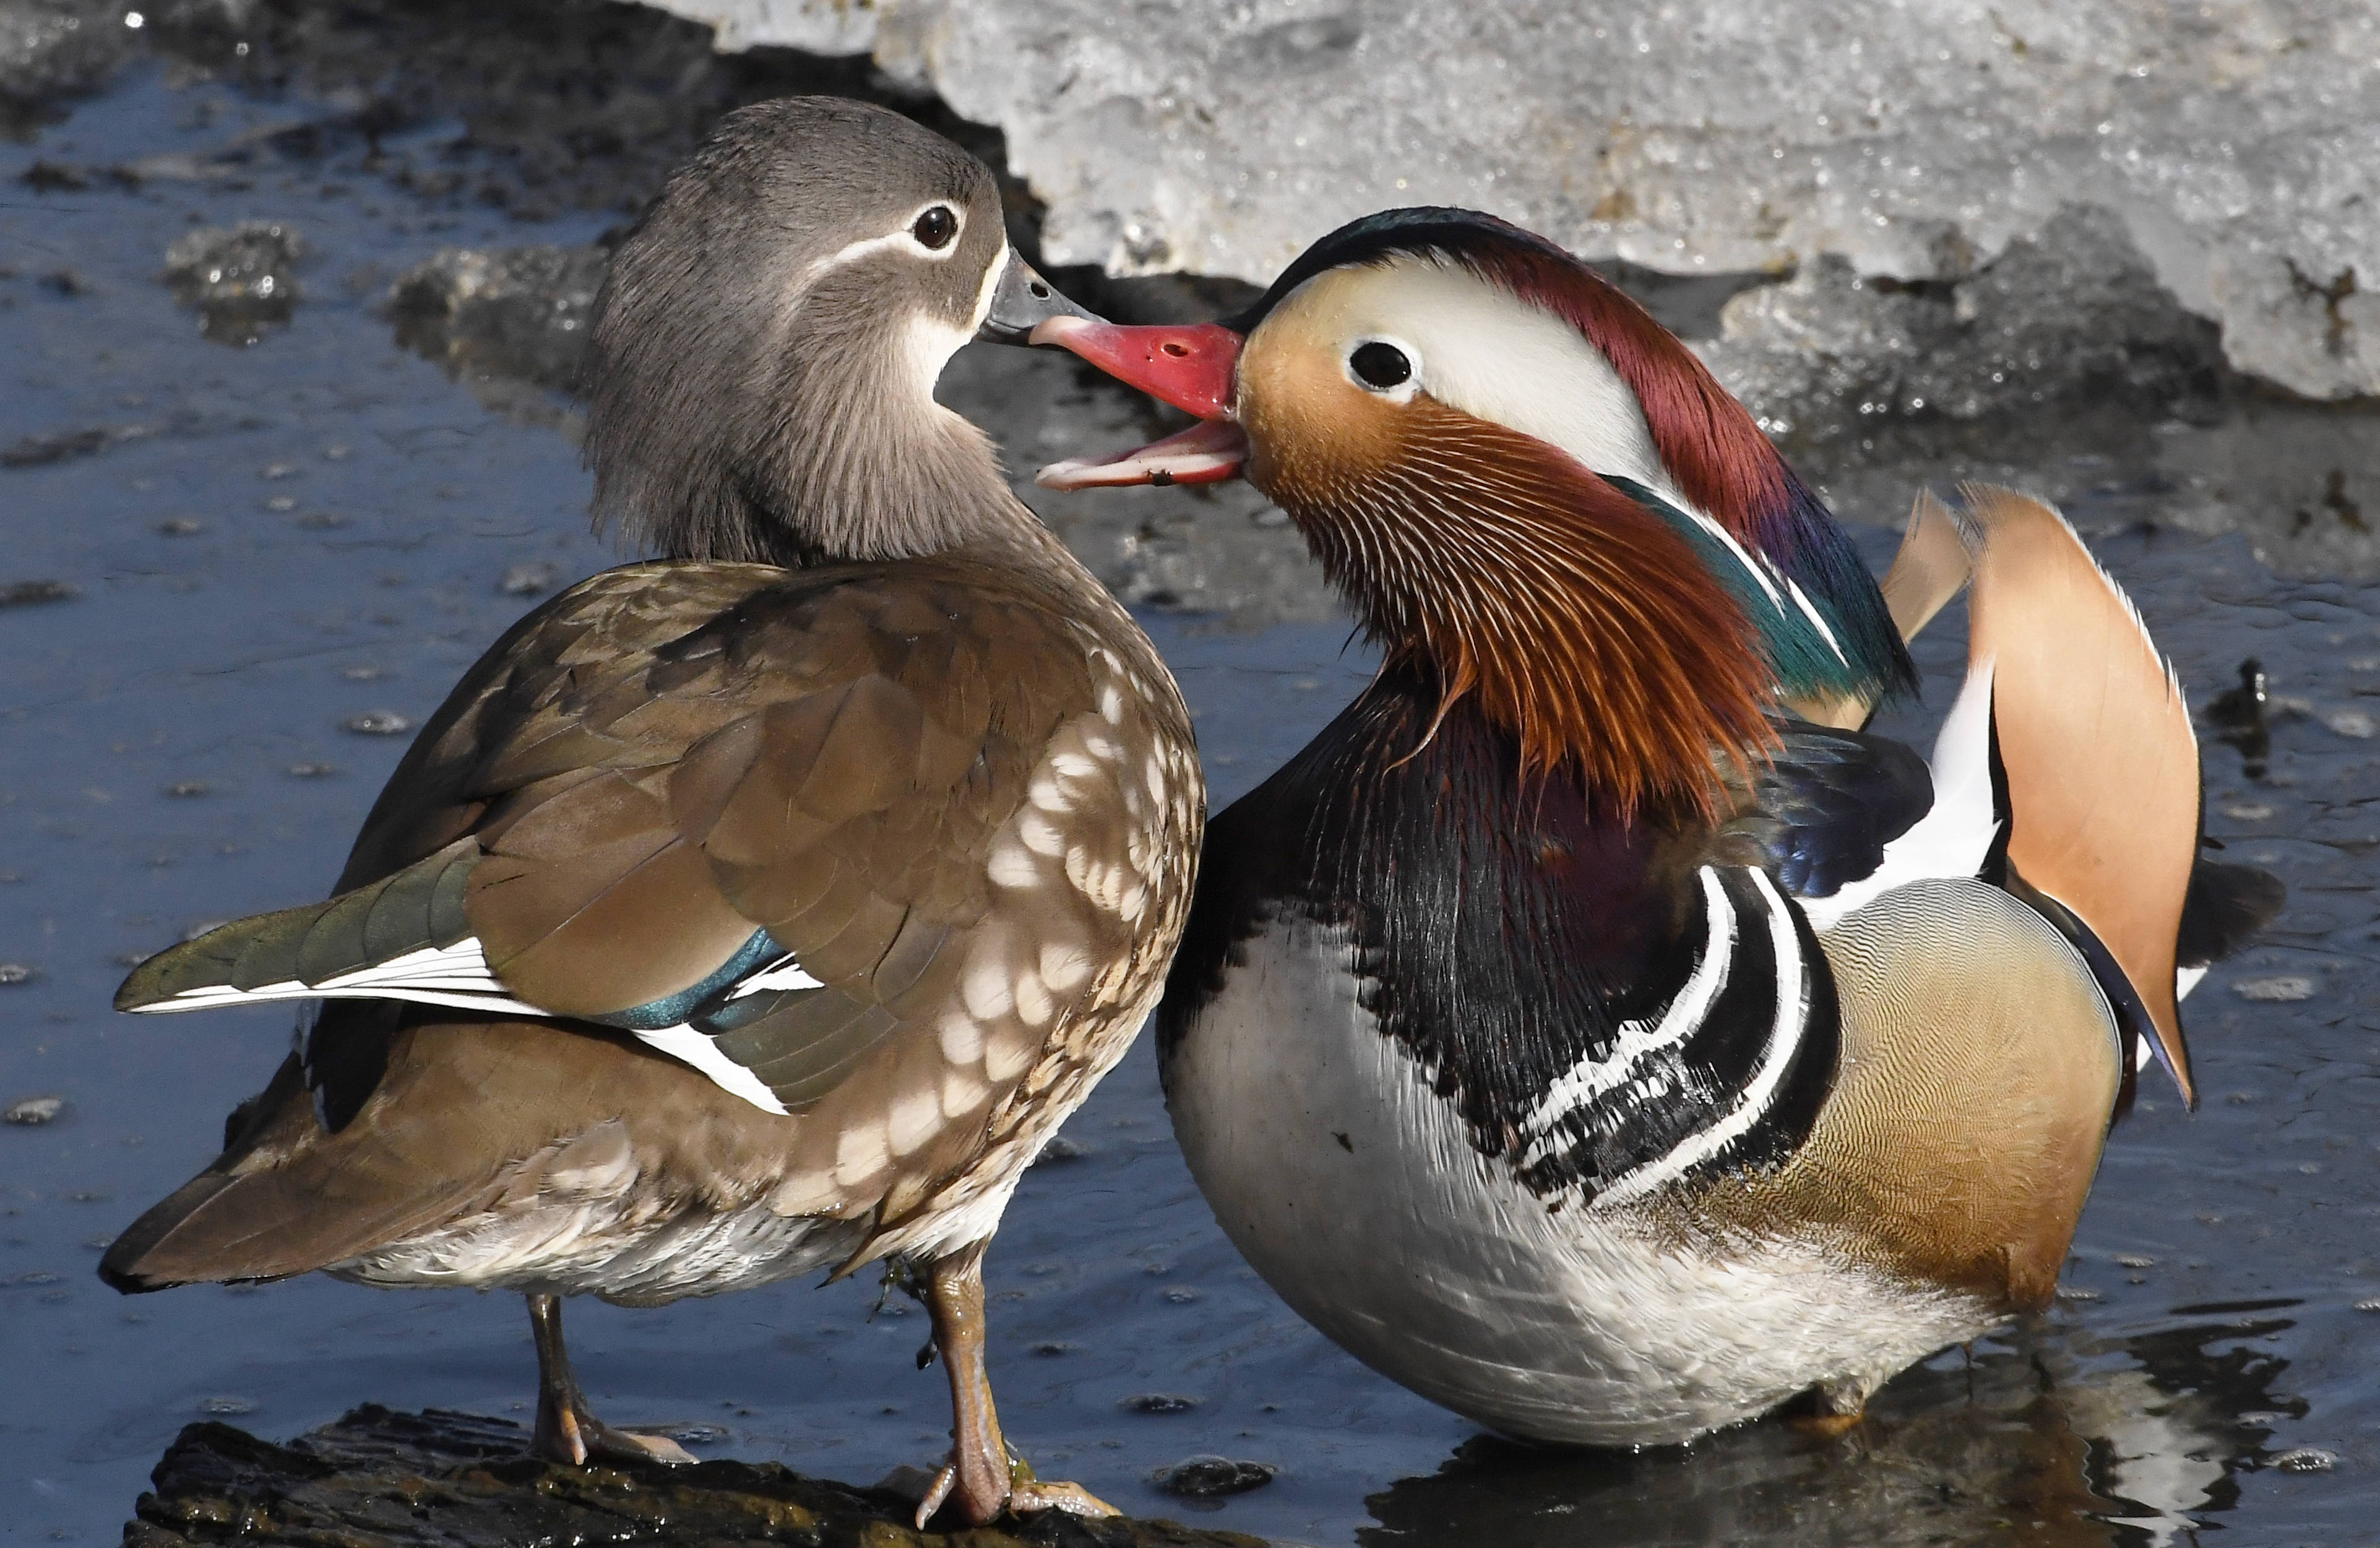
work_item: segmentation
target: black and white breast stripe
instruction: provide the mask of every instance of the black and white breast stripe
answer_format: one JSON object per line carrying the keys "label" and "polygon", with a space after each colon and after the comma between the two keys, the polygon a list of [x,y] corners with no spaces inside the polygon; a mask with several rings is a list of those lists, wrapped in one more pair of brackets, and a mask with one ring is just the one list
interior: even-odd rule
{"label": "black and white breast stripe", "polygon": [[[1521,1125],[1524,1145],[1516,1160],[1521,1175],[1540,1192],[1585,1184],[1599,1206],[1625,1202],[1717,1165],[1765,1156],[1779,1148],[1760,1129],[1783,1103],[1799,1107],[1789,1076],[1805,1054],[1828,1053],[1818,1067],[1829,1067],[1834,1028],[1826,969],[1805,925],[1766,872],[1753,868],[1704,866],[1696,873],[1702,899],[1701,941],[1691,973],[1658,1014],[1621,1023],[1616,1038],[1556,1078]],[[1773,1138],[1796,1142],[1806,1122],[1797,1111]]]}
{"label": "black and white breast stripe", "polygon": [[[1390,668],[1292,763],[1209,823],[1196,897],[1157,1022],[1160,1075],[1232,981],[1243,940],[1310,923],[1339,933],[1354,948],[1354,994],[1373,1030],[1395,1044],[1476,1151],[1549,1202],[1606,1196],[1621,1201],[1725,1169],[1774,1165],[1803,1143],[1834,1079],[1838,1036],[1832,976],[1801,908],[1751,857],[1836,811],[1824,772],[1794,784],[1752,837],[1628,821],[1572,781],[1536,779],[1520,768],[1515,739],[1487,722],[1471,698],[1443,708],[1435,681],[1416,668]],[[1840,733],[1829,767],[1855,771],[1861,737]]]}

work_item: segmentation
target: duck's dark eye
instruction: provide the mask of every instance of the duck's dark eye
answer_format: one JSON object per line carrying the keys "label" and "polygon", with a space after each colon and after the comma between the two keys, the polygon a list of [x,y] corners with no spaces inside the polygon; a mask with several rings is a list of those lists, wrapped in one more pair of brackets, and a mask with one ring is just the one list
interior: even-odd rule
{"label": "duck's dark eye", "polygon": [[958,222],[953,212],[945,206],[936,205],[926,210],[917,218],[911,229],[913,237],[929,250],[940,250],[949,244],[958,230]]}
{"label": "duck's dark eye", "polygon": [[1404,353],[1393,346],[1378,341],[1370,341],[1357,347],[1349,358],[1350,367],[1358,381],[1374,389],[1386,390],[1405,383],[1412,375],[1411,364]]}

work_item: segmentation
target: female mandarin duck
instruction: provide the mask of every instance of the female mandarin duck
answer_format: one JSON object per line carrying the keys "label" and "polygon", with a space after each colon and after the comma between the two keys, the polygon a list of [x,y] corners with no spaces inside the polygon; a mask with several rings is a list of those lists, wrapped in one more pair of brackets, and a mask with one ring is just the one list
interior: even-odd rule
{"label": "female mandarin duck", "polygon": [[596,1420],[570,1376],[554,1298],[582,1292],[644,1306],[896,1257],[916,1271],[953,1390],[956,1444],[919,1518],[950,1494],[978,1523],[1008,1507],[1105,1511],[1078,1488],[1013,1474],[985,1375],[981,1258],[1025,1166],[1125,1048],[1156,999],[1188,905],[1204,798],[1186,709],[1144,634],[1010,492],[982,435],[930,396],[943,362],[973,335],[1021,342],[1033,323],[1072,310],[1007,247],[996,184],[983,165],[898,116],[844,101],[795,98],[731,114],[617,253],[595,323],[589,445],[599,516],[671,555],[594,577],[526,617],[476,665],[424,730],[371,811],[332,901],[231,923],[143,964],[118,996],[123,1008],[163,1011],[282,998],[328,1001],[266,1091],[232,1115],[225,1154],[114,1244],[102,1273],[123,1290],[322,1271],[364,1284],[504,1286],[528,1292],[542,1371],[536,1449],[554,1458],[684,1453]]}
{"label": "female mandarin duck", "polygon": [[[1362,220],[1319,242],[1230,326],[1133,330],[1067,319],[1038,332],[1206,421],[1141,452],[1046,469],[1053,487],[1248,476],[1296,522],[1386,656],[1376,681],[1288,766],[1213,821],[1192,919],[1158,1019],[1165,1089],[1188,1162],[1229,1236],[1293,1307],[1374,1368],[1483,1424],[1532,1440],[1628,1445],[1682,1442],[1805,1395],[1847,1417],[1891,1373],[2046,1301],[2141,1046],[2190,1091],[2175,995],[2178,941],[2195,961],[2245,934],[2263,873],[2198,868],[2199,774],[2188,713],[2137,618],[2056,514],[2006,491],[1973,490],[1962,522],[1929,504],[1881,591],[1828,512],[1689,351],[1585,265],[1518,228],[1467,212],[1408,209]],[[1912,681],[1902,640],[1965,580],[1973,563],[1973,669],[1929,771],[1912,751],[1855,730],[1880,694]]]}

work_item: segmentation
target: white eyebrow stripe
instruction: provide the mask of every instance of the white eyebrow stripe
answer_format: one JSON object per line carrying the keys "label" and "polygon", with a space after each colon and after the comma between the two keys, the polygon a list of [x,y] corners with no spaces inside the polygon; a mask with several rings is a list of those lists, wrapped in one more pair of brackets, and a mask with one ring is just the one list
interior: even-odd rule
{"label": "white eyebrow stripe", "polygon": [[[936,199],[919,206],[898,229],[880,236],[855,240],[834,253],[813,262],[805,273],[806,280],[880,251],[905,247],[916,255],[936,262],[945,261],[959,249],[965,227],[965,213],[947,200]],[[938,207],[950,211],[956,225],[953,238],[940,250],[928,249],[912,235],[912,228],[924,212]]]}

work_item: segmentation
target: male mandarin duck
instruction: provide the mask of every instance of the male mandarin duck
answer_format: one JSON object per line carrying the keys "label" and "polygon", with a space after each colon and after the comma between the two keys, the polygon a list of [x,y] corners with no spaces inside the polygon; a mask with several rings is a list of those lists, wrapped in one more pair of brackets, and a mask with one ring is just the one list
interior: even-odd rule
{"label": "male mandarin duck", "polygon": [[[1248,477],[1294,520],[1385,657],[1372,685],[1285,768],[1212,821],[1192,918],[1158,1016],[1161,1075],[1187,1161],[1228,1235],[1292,1307],[1375,1369],[1478,1422],[1528,1440],[1622,1445],[1681,1443],[1806,1395],[1843,1423],[1890,1374],[2049,1299],[2110,1125],[2145,1047],[2191,1091],[2177,1003],[2177,941],[2201,960],[2237,944],[2272,904],[2264,872],[2198,865],[2200,780],[2189,715],[2138,617],[2058,515],[2020,494],[1976,488],[1959,517],[1926,502],[1882,588],[1824,506],[1690,352],[1584,262],[1512,225],[1467,211],[1398,210],[1325,238],[1229,324],[1141,329],[1061,319],[1038,333],[1203,420],[1140,452],[1046,469],[1051,487]],[[1973,572],[1972,669],[1928,769],[1912,750],[1858,730],[1879,697],[1913,680],[1903,642]]]}
{"label": "male mandarin duck", "polygon": [[285,998],[325,1002],[267,1090],[231,1115],[225,1154],[115,1242],[101,1273],[121,1290],[323,1272],[364,1284],[504,1286],[528,1293],[542,1373],[535,1449],[568,1462],[604,1453],[686,1459],[673,1444],[601,1424],[570,1375],[555,1298],[580,1292],[644,1306],[895,1258],[915,1273],[953,1383],[955,1449],[918,1512],[921,1523],[950,1495],[978,1523],[1010,1508],[1105,1512],[1087,1492],[1012,1469],[985,1373],[981,1260],[1026,1165],[1124,1051],[1157,998],[1188,906],[1205,798],[1185,705],[1141,629],[1011,493],[982,434],[931,397],[943,363],[972,336],[1022,343],[1036,322],[1075,311],[1007,246],[996,183],[982,164],[901,116],[850,102],[809,97],[731,114],[618,250],[594,323],[589,446],[598,518],[669,556],[597,575],[525,617],[475,665],[424,729],[371,810],[332,900],[230,923],[145,962],[119,993],[122,1009],[164,1011]]}

